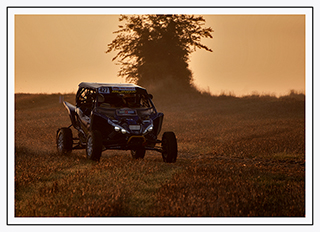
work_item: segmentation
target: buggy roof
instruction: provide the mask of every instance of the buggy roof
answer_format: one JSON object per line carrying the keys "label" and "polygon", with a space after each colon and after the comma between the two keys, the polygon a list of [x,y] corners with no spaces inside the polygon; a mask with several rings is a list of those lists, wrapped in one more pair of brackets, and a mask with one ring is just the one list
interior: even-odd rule
{"label": "buggy roof", "polygon": [[103,87],[120,88],[124,88],[131,87],[131,88],[133,87],[145,90],[143,87],[134,84],[128,83],[124,84],[114,83],[96,83],[86,82],[82,82],[79,84],[79,88],[86,88],[97,89]]}

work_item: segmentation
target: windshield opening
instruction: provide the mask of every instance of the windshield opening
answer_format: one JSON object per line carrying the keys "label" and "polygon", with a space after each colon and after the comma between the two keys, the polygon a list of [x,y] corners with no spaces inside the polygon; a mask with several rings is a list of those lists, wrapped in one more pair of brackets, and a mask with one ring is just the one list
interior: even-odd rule
{"label": "windshield opening", "polygon": [[101,108],[112,109],[128,108],[135,109],[142,109],[151,108],[152,106],[146,94],[132,93],[124,94],[118,93],[116,94],[99,94],[97,104],[97,106]]}

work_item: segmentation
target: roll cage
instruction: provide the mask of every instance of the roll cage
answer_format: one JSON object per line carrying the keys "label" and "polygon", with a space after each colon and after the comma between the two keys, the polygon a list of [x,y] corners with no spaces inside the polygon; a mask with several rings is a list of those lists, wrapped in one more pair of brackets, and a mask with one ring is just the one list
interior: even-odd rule
{"label": "roll cage", "polygon": [[106,108],[144,108],[148,108],[153,109],[156,114],[156,109],[151,99],[153,98],[151,94],[148,94],[146,90],[139,86],[133,84],[103,85],[95,83],[79,83],[79,89],[76,95],[76,106],[82,110],[85,115],[90,116],[92,110],[97,107]]}

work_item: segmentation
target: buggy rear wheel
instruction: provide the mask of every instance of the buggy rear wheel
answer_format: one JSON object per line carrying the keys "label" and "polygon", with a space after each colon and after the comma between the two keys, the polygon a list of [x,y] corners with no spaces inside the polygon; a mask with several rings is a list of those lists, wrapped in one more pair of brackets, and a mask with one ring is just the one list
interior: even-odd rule
{"label": "buggy rear wheel", "polygon": [[56,142],[57,146],[57,150],[59,154],[64,154],[71,153],[72,149],[73,141],[72,132],[70,128],[61,128],[57,131]]}
{"label": "buggy rear wheel", "polygon": [[143,159],[145,155],[146,150],[144,149],[146,148],[142,147],[140,148],[139,148],[135,150],[131,150],[131,154],[134,159]]}
{"label": "buggy rear wheel", "polygon": [[87,138],[86,147],[86,154],[88,159],[96,161],[100,161],[100,159],[102,151],[102,140],[100,131],[95,130],[91,132],[90,132]]}
{"label": "buggy rear wheel", "polygon": [[174,132],[164,132],[163,136],[162,137],[162,153],[163,161],[167,163],[172,163],[176,162],[177,156],[177,141]]}

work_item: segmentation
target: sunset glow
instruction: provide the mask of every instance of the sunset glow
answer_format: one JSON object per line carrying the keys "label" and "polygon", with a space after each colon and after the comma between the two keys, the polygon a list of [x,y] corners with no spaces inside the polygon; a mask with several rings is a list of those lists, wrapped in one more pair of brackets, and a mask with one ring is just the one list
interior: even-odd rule
{"label": "sunset glow", "polygon": [[[213,94],[230,93],[237,95],[251,94],[255,92],[261,94],[287,94],[291,89],[301,92],[305,92],[305,15],[204,15],[206,25],[214,30],[213,39],[208,39],[201,41],[214,51],[212,52],[198,50],[191,54],[190,68],[193,73],[194,83],[199,89],[209,91]],[[78,83],[83,81],[94,82],[126,82],[117,76],[119,67],[111,60],[114,54],[105,54],[107,46],[115,37],[114,31],[118,30],[118,21],[119,15],[15,15],[15,92],[34,93],[63,93],[74,92]]]}

